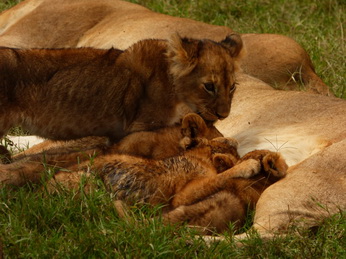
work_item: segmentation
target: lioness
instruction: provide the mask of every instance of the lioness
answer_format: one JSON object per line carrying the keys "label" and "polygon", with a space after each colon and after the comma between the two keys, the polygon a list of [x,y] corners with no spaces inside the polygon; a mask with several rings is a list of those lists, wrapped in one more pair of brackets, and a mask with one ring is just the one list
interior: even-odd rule
{"label": "lioness", "polygon": [[[224,26],[211,25],[189,19],[174,17],[154,12],[142,6],[120,0],[58,0],[54,1],[46,0],[27,0],[4,12],[0,16],[0,46],[24,48],[48,48],[85,47],[108,48],[115,47],[124,50],[139,40],[150,38],[161,39],[167,39],[172,32],[177,32],[183,36],[201,39],[208,38],[219,42],[229,34],[233,33],[231,29]],[[241,34],[248,54],[242,60],[241,67],[245,72],[262,80],[273,86],[283,89],[300,89],[299,82],[303,82],[308,90],[326,95],[330,94],[329,89],[315,73],[311,60],[305,50],[291,38],[282,35],[268,34]]]}
{"label": "lioness", "polygon": [[235,138],[239,143],[238,152],[242,155],[254,149],[267,149],[280,152],[289,166],[287,177],[271,186],[263,192],[256,206],[254,221],[254,228],[263,236],[269,236],[275,233],[281,233],[292,225],[313,226],[320,223],[322,219],[340,211],[346,210],[346,130],[346,101],[341,99],[328,97],[302,92],[291,92],[274,90],[268,85],[254,78],[244,75],[236,75],[239,85],[233,99],[231,115],[225,119],[214,124],[224,136]]}
{"label": "lioness", "polygon": [[236,62],[242,48],[241,38],[235,33],[218,43],[208,40],[191,40],[174,35],[168,42],[163,40],[142,40],[124,51],[115,49],[105,50],[88,48],[74,49],[38,49],[24,50],[5,48],[0,48],[0,138],[12,126],[21,125],[34,134],[47,138],[60,140],[91,136],[108,136],[115,142],[131,132],[155,129],[177,123],[187,112],[198,112],[205,120],[214,121],[227,117],[230,111],[231,101],[235,88],[235,80],[234,73],[237,69]]}

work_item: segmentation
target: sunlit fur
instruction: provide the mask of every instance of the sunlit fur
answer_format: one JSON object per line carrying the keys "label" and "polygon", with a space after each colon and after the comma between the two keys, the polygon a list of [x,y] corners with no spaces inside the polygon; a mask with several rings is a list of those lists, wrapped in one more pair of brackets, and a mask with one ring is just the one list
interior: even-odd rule
{"label": "sunlit fur", "polygon": [[[51,191],[55,191],[62,187],[77,189],[84,185],[85,191],[95,188],[89,181],[85,181],[92,173],[101,178],[110,192],[114,193],[114,198],[128,205],[135,204],[163,205],[164,220],[167,224],[186,223],[203,228],[202,232],[207,234],[226,231],[232,222],[238,227],[243,224],[248,209],[253,209],[260,195],[266,188],[286,175],[287,166],[279,154],[264,150],[256,150],[246,155],[240,159],[237,150],[237,144],[236,140],[219,137],[212,140],[202,139],[191,139],[188,146],[183,145],[187,150],[180,155],[157,160],[123,154],[111,153],[94,157],[88,161],[77,163],[64,164],[64,155],[46,157],[60,159],[60,164],[68,165],[63,169],[55,167],[58,171],[48,183],[47,188]],[[49,165],[36,161],[19,161],[13,164],[0,166],[0,180],[5,185],[16,184],[23,185],[30,180],[37,182],[43,179],[42,171]],[[186,136],[182,140],[181,144],[185,144]]]}
{"label": "sunlit fur", "polygon": [[[21,49],[0,48],[0,137],[11,127],[21,125],[33,134],[50,139],[60,140],[73,139],[88,136],[108,136],[115,142],[129,133],[144,130],[151,130],[178,123],[187,112],[197,112],[205,119],[211,121],[224,118],[229,114],[235,80],[234,73],[236,68],[235,59],[243,46],[239,35],[233,34],[218,43],[208,40],[182,39],[174,34],[171,41],[157,40],[148,40],[140,41],[124,51],[114,49],[104,50],[88,48],[74,49]],[[211,93],[206,91],[204,83],[213,83],[215,90]]]}
{"label": "sunlit fur", "polygon": [[116,154],[124,154],[151,159],[162,159],[178,155],[183,151],[195,144],[195,140],[201,138],[211,139],[222,136],[216,128],[212,125],[208,125],[198,114],[190,113],[184,116],[180,124],[152,131],[147,131],[135,132],[130,134],[117,143],[113,144],[105,137],[86,137],[81,139],[68,141],[57,141],[47,140],[39,144],[12,157],[13,163],[6,165],[0,165],[0,182],[4,184],[16,186],[22,186],[29,182],[36,183],[40,182],[47,167],[52,168],[57,172],[61,168],[66,168],[71,167],[76,168],[80,163],[84,162],[88,163],[95,157]]}

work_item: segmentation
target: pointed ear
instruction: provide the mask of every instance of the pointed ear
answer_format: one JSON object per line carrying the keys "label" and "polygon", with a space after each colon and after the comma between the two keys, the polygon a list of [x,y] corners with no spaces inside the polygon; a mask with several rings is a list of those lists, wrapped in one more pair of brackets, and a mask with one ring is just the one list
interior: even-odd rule
{"label": "pointed ear", "polygon": [[167,52],[166,55],[170,63],[170,71],[172,75],[179,77],[183,76],[191,72],[197,63],[197,57],[196,59],[197,53],[198,43],[194,42],[190,42],[190,41],[186,39],[182,39],[179,35],[180,34],[174,33],[168,40]]}
{"label": "pointed ear", "polygon": [[212,158],[213,164],[217,171],[217,173],[221,173],[233,167],[237,162],[238,161],[237,158],[236,158],[230,154],[223,154],[217,153],[212,156]]}
{"label": "pointed ear", "polygon": [[187,137],[192,139],[194,138],[201,137],[205,137],[205,134],[207,130],[207,126],[204,120],[198,114],[192,113],[188,113],[188,114],[184,116],[182,120],[181,131],[183,137]]}
{"label": "pointed ear", "polygon": [[234,57],[238,57],[240,53],[243,49],[243,42],[240,36],[241,35],[235,34],[230,34],[232,35],[228,35],[224,40],[223,39],[220,43],[231,51],[231,56]]}

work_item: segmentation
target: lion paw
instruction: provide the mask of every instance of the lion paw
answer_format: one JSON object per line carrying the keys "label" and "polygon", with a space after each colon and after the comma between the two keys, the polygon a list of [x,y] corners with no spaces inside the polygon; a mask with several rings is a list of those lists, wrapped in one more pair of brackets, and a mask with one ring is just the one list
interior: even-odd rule
{"label": "lion paw", "polygon": [[246,178],[250,178],[256,175],[260,172],[261,168],[261,164],[260,161],[253,159],[249,159],[247,160],[246,160],[237,165],[237,166],[239,169],[238,173],[238,177]]}
{"label": "lion paw", "polygon": [[281,178],[285,177],[286,173],[287,175],[288,166],[282,156],[278,153],[271,153],[264,156],[263,161],[263,165],[264,171],[271,174],[276,177]]}

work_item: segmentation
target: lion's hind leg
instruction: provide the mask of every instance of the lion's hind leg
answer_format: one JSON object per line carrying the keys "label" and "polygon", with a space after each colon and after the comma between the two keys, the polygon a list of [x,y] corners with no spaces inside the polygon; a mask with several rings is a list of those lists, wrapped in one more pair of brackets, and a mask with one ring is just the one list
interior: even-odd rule
{"label": "lion's hind leg", "polygon": [[246,216],[244,207],[239,199],[231,193],[226,191],[221,191],[209,197],[194,204],[185,206],[180,206],[173,210],[163,215],[164,222],[168,224],[179,224],[186,223],[194,227],[198,225],[198,229],[202,231],[203,234],[211,234],[215,232],[219,233],[227,230],[232,222],[236,228],[241,226]]}
{"label": "lion's hind leg", "polygon": [[55,174],[52,177],[45,185],[44,188],[50,193],[57,193],[62,190],[76,191],[83,190],[84,193],[89,193],[96,188],[94,181],[95,180],[90,173],[87,173],[83,171],[71,171],[73,172],[65,171],[60,171]]}
{"label": "lion's hind leg", "polygon": [[24,161],[16,163],[0,165],[0,185],[15,186],[19,187],[24,185],[28,183],[39,183],[45,175],[46,170],[43,164],[38,162],[28,162]]}

